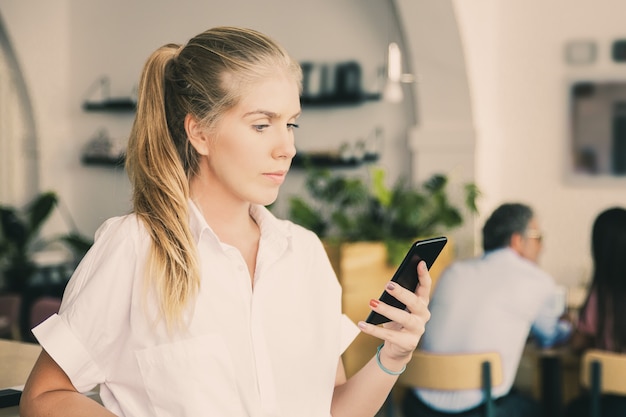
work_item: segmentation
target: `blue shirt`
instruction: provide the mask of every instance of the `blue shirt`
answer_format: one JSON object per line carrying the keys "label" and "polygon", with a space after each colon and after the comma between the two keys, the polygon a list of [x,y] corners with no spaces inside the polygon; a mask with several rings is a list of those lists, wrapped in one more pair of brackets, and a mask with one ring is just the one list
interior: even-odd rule
{"label": "blue shirt", "polygon": [[[534,263],[522,257],[509,248],[489,252],[480,258],[456,262],[444,271],[437,284],[429,307],[432,315],[421,342],[420,349],[438,353],[451,353],[496,351],[501,353],[503,372],[503,383],[493,389],[493,396],[497,398],[507,394],[512,386],[527,338],[531,333],[542,346],[549,346],[567,337],[572,327],[559,321],[560,312],[555,307],[557,288],[553,278]],[[479,405],[482,400],[481,390],[443,391],[415,389],[415,393],[421,400],[435,409],[450,412],[464,411]]]}

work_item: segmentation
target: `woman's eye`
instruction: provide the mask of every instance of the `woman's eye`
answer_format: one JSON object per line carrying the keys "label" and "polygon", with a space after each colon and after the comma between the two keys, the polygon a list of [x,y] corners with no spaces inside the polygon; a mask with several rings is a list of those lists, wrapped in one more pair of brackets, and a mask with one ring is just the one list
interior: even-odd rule
{"label": "woman's eye", "polygon": [[299,125],[294,123],[288,123],[287,125],[288,129],[295,129],[299,128]]}
{"label": "woman's eye", "polygon": [[265,129],[269,127],[269,125],[267,124],[261,124],[257,125],[253,125],[253,127],[257,132],[261,132],[265,130]]}

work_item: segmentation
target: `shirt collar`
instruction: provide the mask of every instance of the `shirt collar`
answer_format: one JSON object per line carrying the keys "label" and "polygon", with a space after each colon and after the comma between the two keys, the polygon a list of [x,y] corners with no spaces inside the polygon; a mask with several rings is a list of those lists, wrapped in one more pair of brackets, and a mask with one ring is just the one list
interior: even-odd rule
{"label": "shirt collar", "polygon": [[[260,228],[261,235],[261,239],[277,243],[282,246],[290,243],[292,234],[288,223],[278,219],[265,207],[261,205],[256,205],[252,204],[250,208],[250,214]],[[218,241],[219,240],[204,218],[199,209],[193,201],[189,198],[188,202],[189,210],[189,224],[191,233],[195,242],[199,242],[203,232],[206,231]]]}

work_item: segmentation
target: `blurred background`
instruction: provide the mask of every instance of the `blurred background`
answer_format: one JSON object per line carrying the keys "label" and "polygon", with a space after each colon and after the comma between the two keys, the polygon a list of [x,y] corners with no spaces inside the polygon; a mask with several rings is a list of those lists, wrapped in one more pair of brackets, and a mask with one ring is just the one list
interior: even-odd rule
{"label": "blurred background", "polygon": [[[300,154],[324,155],[336,161],[330,167],[347,175],[366,175],[371,166],[384,166],[389,182],[403,176],[419,183],[438,171],[449,176],[452,185],[474,180],[484,194],[479,201],[480,215],[454,231],[458,258],[479,252],[478,230],[484,219],[502,201],[528,202],[536,211],[546,239],[541,264],[562,286],[573,287],[586,284],[590,270],[590,228],[595,215],[610,205],[626,205],[626,182],[619,162],[626,151],[622,104],[626,70],[622,56],[626,29],[622,18],[626,9],[622,0],[508,0],[365,0],[267,1],[156,0],[65,0],[47,1],[0,0],[2,50],[0,68],[0,203],[22,206],[40,191],[55,190],[79,231],[90,237],[105,219],[130,210],[130,188],[123,166],[84,158],[99,140],[108,140],[109,150],[122,150],[133,120],[133,111],[124,104],[133,98],[142,65],[152,50],[168,42],[183,43],[202,30],[219,25],[247,26],[267,33],[284,45],[306,68],[309,100],[303,100],[303,113],[296,139]],[[336,92],[338,80],[351,80],[358,79],[357,99],[323,100],[325,89]],[[304,170],[294,167],[275,207],[280,214],[286,197],[300,191]],[[358,164],[342,163],[346,154],[357,155],[366,148],[376,157]],[[68,228],[67,221],[57,218],[45,225],[49,234]]]}

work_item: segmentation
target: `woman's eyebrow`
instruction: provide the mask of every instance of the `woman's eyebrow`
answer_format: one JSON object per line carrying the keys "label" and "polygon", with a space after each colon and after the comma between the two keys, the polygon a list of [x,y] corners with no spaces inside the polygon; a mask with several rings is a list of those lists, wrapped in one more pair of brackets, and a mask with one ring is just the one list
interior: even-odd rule
{"label": "woman's eyebrow", "polygon": [[265,110],[254,110],[244,114],[243,117],[248,117],[246,116],[261,114],[266,116],[270,118],[271,119],[279,117],[280,115],[274,112],[269,111]]}
{"label": "woman's eyebrow", "polygon": [[[244,114],[243,117],[247,117],[248,116],[261,114],[266,116],[271,119],[279,118],[281,115],[277,113],[271,111],[263,110],[254,110]],[[299,117],[302,113],[301,111],[296,112],[291,118],[295,118]]]}

